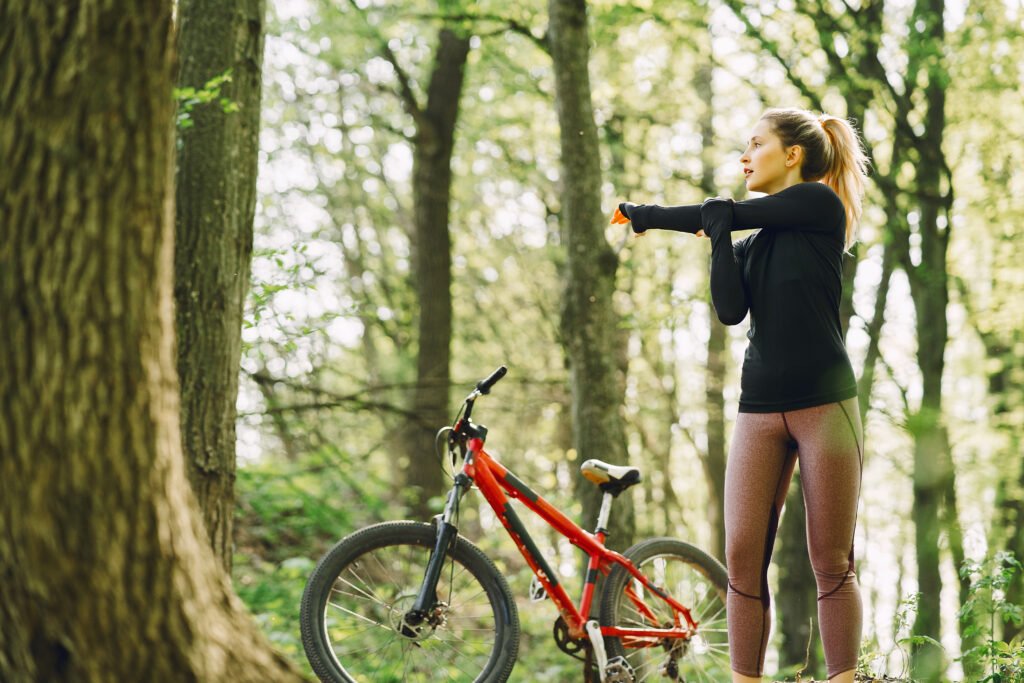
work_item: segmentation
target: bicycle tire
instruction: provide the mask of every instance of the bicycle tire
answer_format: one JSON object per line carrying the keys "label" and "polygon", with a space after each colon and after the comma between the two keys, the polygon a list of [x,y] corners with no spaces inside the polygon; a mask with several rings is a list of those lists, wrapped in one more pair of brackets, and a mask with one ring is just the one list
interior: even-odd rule
{"label": "bicycle tire", "polygon": [[[672,538],[654,538],[639,542],[622,553],[656,586],[690,609],[692,618],[698,623],[698,635],[688,640],[679,639],[657,642],[639,639],[628,644],[618,637],[605,637],[605,645],[608,657],[624,656],[632,667],[636,681],[667,679],[687,682],[708,681],[717,683],[731,678],[726,617],[727,571],[721,563],[694,546]],[[651,621],[636,609],[624,591],[633,579],[633,588],[643,594],[642,586],[622,565],[616,565],[608,575],[602,595],[600,622],[602,626],[634,627],[652,626]],[[672,609],[663,601],[652,595],[646,601],[663,628],[672,625]]]}
{"label": "bicycle tire", "polygon": [[440,623],[413,639],[400,634],[401,618],[417,595],[436,536],[434,526],[415,522],[387,522],[362,529],[341,540],[321,559],[308,581],[302,598],[300,620],[304,650],[315,673],[324,683],[389,683],[396,681],[452,680],[479,683],[504,683],[511,673],[518,652],[519,622],[515,603],[506,581],[488,557],[460,536],[450,552],[436,590],[440,601],[449,601]]}

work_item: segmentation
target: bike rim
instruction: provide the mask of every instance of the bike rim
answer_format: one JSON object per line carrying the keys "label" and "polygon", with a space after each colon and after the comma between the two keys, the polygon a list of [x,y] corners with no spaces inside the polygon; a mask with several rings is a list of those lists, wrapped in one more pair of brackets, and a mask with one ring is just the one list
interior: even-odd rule
{"label": "bike rim", "polygon": [[447,562],[437,587],[437,598],[447,605],[436,612],[433,622],[420,626],[413,635],[402,618],[416,597],[430,553],[429,548],[412,545],[394,545],[369,550],[345,566],[334,581],[326,602],[323,622],[325,639],[339,669],[357,683],[389,683],[393,681],[476,681],[494,658],[499,626],[486,588],[464,565],[454,559]]}
{"label": "bike rim", "polygon": [[[636,566],[656,586],[690,609],[692,618],[698,623],[698,635],[690,640],[653,645],[622,642],[625,657],[633,668],[636,681],[663,680],[671,670],[673,659],[676,672],[675,678],[690,683],[699,682],[718,683],[731,677],[726,616],[726,591],[718,587],[702,567],[691,563],[684,557],[668,554],[652,556]],[[630,576],[628,584],[653,612],[659,626],[667,627],[673,625],[673,612],[668,605],[645,589],[639,581]],[[640,612],[624,593],[618,599],[616,624],[625,627],[651,627],[652,620]]]}

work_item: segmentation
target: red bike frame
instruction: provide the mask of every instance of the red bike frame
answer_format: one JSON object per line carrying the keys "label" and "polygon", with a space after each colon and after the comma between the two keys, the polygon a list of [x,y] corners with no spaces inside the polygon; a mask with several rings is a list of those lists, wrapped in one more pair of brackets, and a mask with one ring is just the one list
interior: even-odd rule
{"label": "red bike frame", "polygon": [[[698,623],[693,620],[689,609],[661,590],[639,571],[628,558],[605,547],[605,530],[599,529],[593,534],[585,531],[531,489],[510,471],[483,451],[483,439],[473,438],[469,440],[469,451],[461,471],[474,482],[516,544],[523,557],[561,613],[573,638],[586,637],[585,626],[592,604],[598,572],[607,575],[614,564],[621,565],[647,589],[673,608],[673,627],[627,628],[603,625],[600,629],[603,636],[620,638],[627,648],[658,646],[664,638],[686,639],[695,633]],[[588,556],[588,569],[578,610],[574,605],[527,531],[511,504],[510,498],[521,502]],[[654,613],[632,586],[627,583],[626,594],[637,610],[654,624],[658,622]]]}

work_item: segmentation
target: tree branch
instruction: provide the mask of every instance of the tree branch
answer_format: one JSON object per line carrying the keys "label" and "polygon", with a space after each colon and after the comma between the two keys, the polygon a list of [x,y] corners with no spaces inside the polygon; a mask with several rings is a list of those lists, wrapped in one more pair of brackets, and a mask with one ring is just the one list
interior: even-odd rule
{"label": "tree branch", "polygon": [[535,35],[530,27],[513,18],[491,13],[472,13],[450,14],[428,13],[414,13],[413,16],[420,18],[440,20],[446,23],[457,22],[487,22],[501,24],[505,29],[487,35],[498,35],[507,31],[525,37],[545,53],[550,54],[547,34],[540,36]]}
{"label": "tree branch", "polygon": [[424,114],[412,87],[412,80],[399,62],[388,42],[368,20],[364,11],[355,0],[349,0],[349,3],[360,16],[379,44],[381,56],[389,62],[395,70],[399,83],[399,97],[408,114],[416,120],[418,125],[424,120]]}

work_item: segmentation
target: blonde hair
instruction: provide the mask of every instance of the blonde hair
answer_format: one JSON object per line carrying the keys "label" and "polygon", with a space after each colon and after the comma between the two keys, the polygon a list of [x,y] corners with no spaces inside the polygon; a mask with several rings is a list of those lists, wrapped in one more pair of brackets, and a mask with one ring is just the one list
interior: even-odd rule
{"label": "blonde hair", "polygon": [[825,114],[818,116],[807,110],[788,108],[784,109],[769,109],[763,113],[761,118],[769,122],[773,131],[780,139],[785,147],[800,145],[805,153],[800,176],[806,181],[821,181],[832,189],[842,201],[846,215],[846,249],[850,248],[856,240],[856,232],[862,213],[862,199],[865,191],[869,162],[857,130],[848,120]]}

